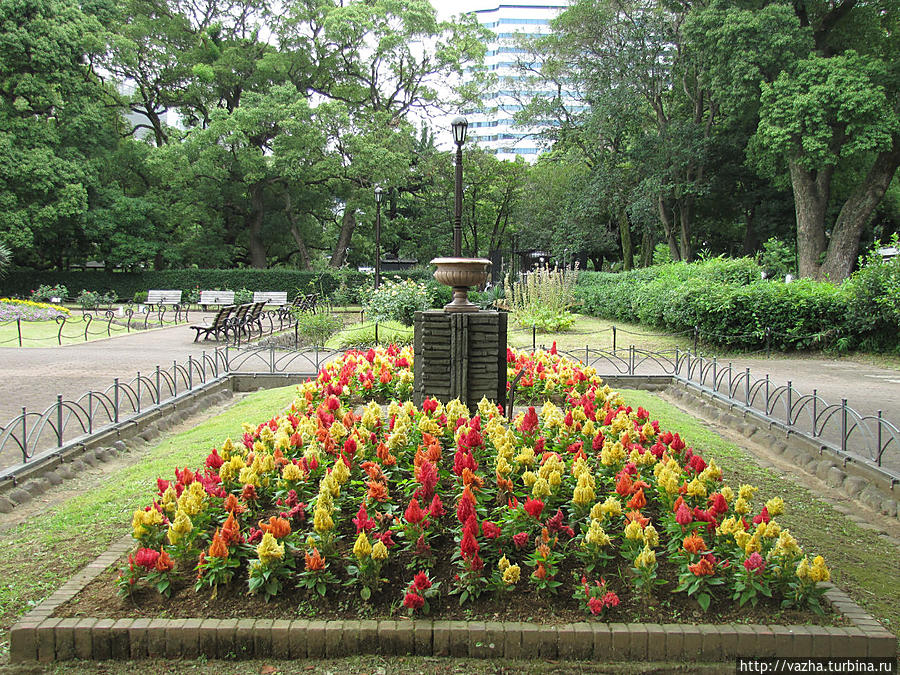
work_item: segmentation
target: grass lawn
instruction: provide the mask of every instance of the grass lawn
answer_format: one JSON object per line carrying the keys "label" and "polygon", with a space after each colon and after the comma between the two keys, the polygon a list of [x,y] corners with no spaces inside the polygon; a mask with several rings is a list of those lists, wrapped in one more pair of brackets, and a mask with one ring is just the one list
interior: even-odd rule
{"label": "grass lawn", "polygon": [[[130,531],[132,510],[146,504],[155,487],[156,476],[171,476],[175,466],[197,466],[212,447],[219,447],[226,437],[239,437],[242,422],[260,422],[288,405],[294,392],[292,386],[254,393],[194,428],[164,437],[158,444],[137,451],[141,460],[98,478],[95,474],[71,481],[59,489],[74,495],[23,523],[0,530],[0,569],[5,570],[0,590],[0,638],[3,650],[8,650],[6,631],[24,611],[38,603],[115,540]],[[648,392],[623,391],[630,406],[644,405],[665,429],[678,430],[686,441],[720,463],[730,484],[752,483],[760,488],[756,502],[781,494],[789,508],[778,521],[791,529],[806,548],[823,553],[832,571],[834,581],[895,634],[900,632],[900,587],[892,582],[900,565],[900,551],[876,533],[861,528],[813,493],[754,463],[745,451],[707,429],[702,423]],[[384,658],[367,656],[325,661],[220,663],[201,661],[179,662],[178,671],[248,673],[305,672],[399,673],[432,672],[460,673],[515,672],[601,672],[599,668],[542,662],[505,664],[458,659]],[[161,661],[101,665],[68,663],[50,668],[49,672],[103,673],[172,672],[172,665]],[[645,666],[636,663],[623,670],[603,672],[646,672]],[[9,666],[0,666],[2,672],[37,672]],[[696,663],[684,667],[684,672],[697,672]]]}
{"label": "grass lawn", "polygon": [[[130,333],[126,326],[113,322],[112,324],[103,316],[94,316],[89,325],[80,313],[73,313],[62,327],[61,345],[77,344],[131,334],[143,329],[143,317],[135,316],[132,320],[132,328]],[[59,325],[54,321],[21,321],[22,347],[52,347],[60,345],[59,334]],[[18,328],[16,322],[12,321],[0,324],[0,347],[19,347]],[[148,326],[149,330],[160,327],[152,316]],[[175,325],[174,321],[164,321],[164,328]],[[85,327],[89,331],[85,340]],[[128,321],[120,317],[119,321]]]}

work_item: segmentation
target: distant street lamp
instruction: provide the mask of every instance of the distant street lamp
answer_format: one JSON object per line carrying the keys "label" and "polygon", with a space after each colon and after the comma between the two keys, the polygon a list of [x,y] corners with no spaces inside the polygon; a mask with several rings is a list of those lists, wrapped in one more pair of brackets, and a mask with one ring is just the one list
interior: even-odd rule
{"label": "distant street lamp", "polygon": [[384,191],[380,186],[376,186],[374,190],[374,196],[376,204],[376,222],[375,226],[376,248],[375,273],[375,289],[377,290],[380,286],[380,269],[381,247],[380,241],[381,231],[381,215],[380,217],[381,206],[384,196]]}
{"label": "distant street lamp", "polygon": [[462,147],[466,139],[468,122],[465,117],[458,116],[451,121],[454,140],[457,147],[455,173],[455,205],[453,247],[453,255],[458,258],[462,256],[461,248],[462,242],[461,226],[462,206]]}

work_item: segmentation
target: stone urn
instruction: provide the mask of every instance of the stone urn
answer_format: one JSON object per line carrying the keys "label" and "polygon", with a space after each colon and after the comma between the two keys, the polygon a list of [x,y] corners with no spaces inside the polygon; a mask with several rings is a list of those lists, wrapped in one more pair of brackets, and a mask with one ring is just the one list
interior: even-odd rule
{"label": "stone urn", "polygon": [[479,312],[479,307],[468,300],[468,288],[481,286],[487,280],[491,264],[490,260],[478,258],[467,258],[447,257],[445,258],[435,258],[429,262],[438,267],[433,276],[438,282],[453,287],[453,300],[443,308],[447,312]]}

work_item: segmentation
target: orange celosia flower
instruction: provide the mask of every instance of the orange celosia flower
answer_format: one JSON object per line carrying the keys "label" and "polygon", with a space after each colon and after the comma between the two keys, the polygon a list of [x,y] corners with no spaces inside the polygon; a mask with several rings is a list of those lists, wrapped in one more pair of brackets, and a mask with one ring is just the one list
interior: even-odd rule
{"label": "orange celosia flower", "polygon": [[219,529],[217,529],[213,537],[208,553],[208,557],[227,558],[229,553],[229,552],[226,542]]}
{"label": "orange celosia flower", "polygon": [[354,415],[352,411],[348,411],[341,420],[343,424],[348,430],[353,428],[355,421]]}
{"label": "orange celosia flower", "polygon": [[390,454],[388,446],[380,442],[376,449],[376,454],[378,458],[384,466],[392,466],[396,464],[396,457]]}
{"label": "orange celosia flower", "polygon": [[227,545],[231,545],[239,541],[240,535],[240,527],[233,513],[229,513],[229,515],[222,527],[222,535]]}
{"label": "orange celosia flower", "polygon": [[284,457],[282,450],[279,448],[273,452],[273,458],[277,466],[281,467],[287,464],[290,461]]}
{"label": "orange celosia flower", "polygon": [[648,488],[651,486],[644,481],[639,479],[639,480],[633,482],[632,487],[632,495],[640,489]]}
{"label": "orange celosia flower", "polygon": [[476,489],[482,488],[484,484],[483,478],[474,474],[468,467],[464,467],[461,475],[464,486],[468,487],[474,485]]}
{"label": "orange celosia flower", "polygon": [[649,524],[650,520],[649,518],[643,516],[640,512],[641,511],[633,510],[626,513],[626,518],[629,522],[633,521],[637,521],[642,527],[646,527],[647,524]]}
{"label": "orange celosia flower", "polygon": [[646,506],[647,502],[642,488],[636,491],[629,501],[626,506],[632,509],[640,509]]}
{"label": "orange celosia flower", "polygon": [[315,435],[318,442],[323,443],[329,436],[328,430],[324,427],[320,425],[317,430]]}
{"label": "orange celosia flower", "polygon": [[706,548],[704,539],[695,533],[693,533],[683,540],[683,548],[690,553],[696,554],[702,551]]}
{"label": "orange celosia flower", "polygon": [[547,571],[543,562],[539,562],[536,570],[533,575],[538,579],[544,580],[547,576]]}
{"label": "orange celosia flower", "polygon": [[238,514],[242,513],[247,509],[244,505],[240,503],[236,496],[229,493],[224,502],[223,507],[226,512]]}
{"label": "orange celosia flower", "polygon": [[616,485],[616,491],[619,495],[624,496],[631,494],[631,491],[633,483],[629,475],[625,473],[622,473],[619,478]]}
{"label": "orange celosia flower", "polygon": [[305,552],[305,567],[306,571],[315,572],[323,570],[325,565],[324,560],[316,548],[313,548],[313,552],[311,556],[309,552]]}
{"label": "orange celosia flower", "polygon": [[512,481],[504,478],[498,474],[496,477],[496,481],[499,493],[512,492],[514,487],[514,486]]}
{"label": "orange celosia flower", "polygon": [[542,530],[541,535],[541,539],[544,544],[548,543],[550,539],[549,535],[549,531],[547,527],[543,527]]}
{"label": "orange celosia flower", "polygon": [[713,575],[715,571],[711,562],[706,558],[702,558],[701,560],[694,564],[687,566],[690,572],[697,576]]}
{"label": "orange celosia flower", "polygon": [[384,477],[381,468],[377,463],[370,461],[365,461],[360,466],[364,470],[371,481],[381,481]]}
{"label": "orange celosia flower", "polygon": [[545,544],[541,544],[536,550],[537,554],[546,559],[550,554],[550,548]]}
{"label": "orange celosia flower", "polygon": [[368,498],[374,501],[383,502],[387,501],[389,498],[388,492],[385,483],[374,481],[367,482],[368,490]]}
{"label": "orange celosia flower", "polygon": [[469,485],[465,485],[463,492],[459,500],[465,499],[469,501],[474,505],[476,505],[477,501],[470,489]]}
{"label": "orange celosia flower", "polygon": [[161,549],[155,565],[155,569],[160,572],[166,572],[170,571],[175,567],[174,562],[170,556],[165,550]]}
{"label": "orange celosia flower", "polygon": [[272,516],[267,524],[261,521],[258,524],[260,529],[271,534],[277,539],[281,539],[287,536],[291,533],[291,527],[289,522],[285,519],[276,516]]}

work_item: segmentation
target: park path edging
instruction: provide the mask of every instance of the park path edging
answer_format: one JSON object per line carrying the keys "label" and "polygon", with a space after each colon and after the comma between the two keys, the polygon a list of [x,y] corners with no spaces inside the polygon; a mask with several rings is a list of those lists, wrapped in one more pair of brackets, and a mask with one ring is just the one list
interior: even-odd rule
{"label": "park path edging", "polygon": [[847,627],[737,624],[661,624],[584,622],[554,625],[511,622],[412,620],[340,620],[336,621],[251,619],[157,619],[59,618],[52,615],[133,547],[132,537],[127,534],[14,625],[10,632],[10,659],[11,663],[62,661],[76,658],[87,660],[206,657],[211,658],[328,658],[361,654],[405,655],[519,659],[542,658],[611,661],[615,660],[728,662],[738,657],[897,657],[897,638],[832,584],[826,594],[827,601],[853,625]]}

